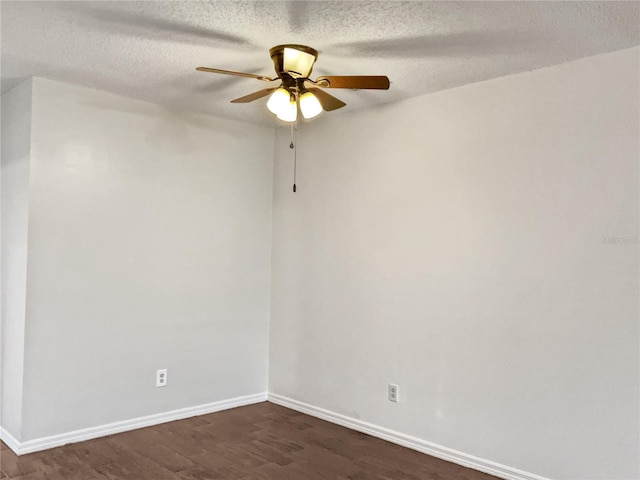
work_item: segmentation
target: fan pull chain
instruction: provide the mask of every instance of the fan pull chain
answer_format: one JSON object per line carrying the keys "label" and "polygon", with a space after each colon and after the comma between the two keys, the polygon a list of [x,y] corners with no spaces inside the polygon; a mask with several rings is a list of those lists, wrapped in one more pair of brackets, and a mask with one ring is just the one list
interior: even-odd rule
{"label": "fan pull chain", "polygon": [[296,186],[297,164],[297,158],[296,137],[295,132],[297,129],[297,125],[292,123],[291,128],[291,136],[290,149],[294,149],[294,160],[293,183],[293,192],[295,193],[297,189]]}

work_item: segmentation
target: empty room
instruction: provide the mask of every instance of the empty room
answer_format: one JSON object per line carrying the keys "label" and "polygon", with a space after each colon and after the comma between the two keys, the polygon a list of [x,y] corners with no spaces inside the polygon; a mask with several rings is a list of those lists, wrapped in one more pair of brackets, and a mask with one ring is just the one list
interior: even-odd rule
{"label": "empty room", "polygon": [[640,480],[640,2],[614,1],[330,1],[1,1],[1,179],[0,480]]}

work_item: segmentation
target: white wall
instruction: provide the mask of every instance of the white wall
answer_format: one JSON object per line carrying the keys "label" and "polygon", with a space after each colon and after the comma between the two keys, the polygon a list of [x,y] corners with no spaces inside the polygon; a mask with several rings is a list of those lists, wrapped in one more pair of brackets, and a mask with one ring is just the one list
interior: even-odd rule
{"label": "white wall", "polygon": [[[27,308],[22,441],[126,419],[267,391],[270,237],[273,129],[199,115],[171,113],[158,106],[76,86],[34,78],[29,222]],[[168,387],[155,388],[155,371],[160,368],[168,368]]]}
{"label": "white wall", "polygon": [[[639,49],[635,48],[537,71],[502,78],[363,111],[328,115],[300,128],[298,146],[298,194],[291,193],[292,160],[287,129],[280,130],[276,142],[273,227],[270,391],[493,461],[555,479],[638,479],[639,441],[638,169],[639,157]],[[386,390],[389,382],[399,383],[401,402],[389,403]]]}
{"label": "white wall", "polygon": [[19,439],[21,432],[23,380],[27,258],[28,212],[28,202],[31,119],[31,79],[18,85],[3,95],[1,102],[1,192],[1,217],[2,221],[1,236],[2,251],[1,260],[2,292],[0,301],[1,319],[1,353],[0,357],[1,367],[0,424],[15,437]]}

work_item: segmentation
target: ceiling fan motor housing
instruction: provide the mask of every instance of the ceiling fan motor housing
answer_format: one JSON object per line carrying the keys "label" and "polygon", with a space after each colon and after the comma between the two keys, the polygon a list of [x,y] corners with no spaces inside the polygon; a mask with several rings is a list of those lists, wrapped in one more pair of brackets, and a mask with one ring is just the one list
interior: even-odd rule
{"label": "ceiling fan motor housing", "polygon": [[295,78],[308,78],[318,57],[318,51],[310,47],[296,44],[285,44],[276,46],[270,49],[269,53],[274,65],[275,70],[279,77],[289,76]]}

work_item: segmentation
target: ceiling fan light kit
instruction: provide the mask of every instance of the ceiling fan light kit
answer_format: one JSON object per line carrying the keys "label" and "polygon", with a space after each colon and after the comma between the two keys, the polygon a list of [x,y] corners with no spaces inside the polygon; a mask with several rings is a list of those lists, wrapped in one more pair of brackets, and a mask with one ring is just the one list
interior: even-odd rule
{"label": "ceiling fan light kit", "polygon": [[323,111],[329,111],[344,107],[346,104],[323,90],[327,88],[368,89],[388,89],[390,84],[388,77],[384,76],[324,76],[313,80],[309,77],[318,56],[318,51],[308,46],[292,44],[273,46],[269,51],[277,76],[273,78],[262,75],[205,67],[197,67],[198,71],[238,76],[268,82],[280,80],[281,84],[275,88],[269,88],[232,100],[231,103],[247,103],[270,95],[266,107],[279,119],[285,122],[295,122],[298,117],[298,109],[306,120],[315,117]]}
{"label": "ceiling fan light kit", "polygon": [[285,122],[295,122],[297,118],[297,106],[296,101],[292,99],[289,103],[284,105],[279,111],[276,115],[278,119],[279,119]]}
{"label": "ceiling fan light kit", "polygon": [[270,111],[276,115],[278,115],[283,109],[287,108],[291,100],[291,95],[286,89],[282,88],[277,88],[271,95],[267,103],[267,107]]}
{"label": "ceiling fan light kit", "polygon": [[323,111],[322,107],[319,101],[314,94],[309,91],[306,91],[300,95],[299,100],[300,109],[304,118],[307,119],[313,118],[318,115]]}

